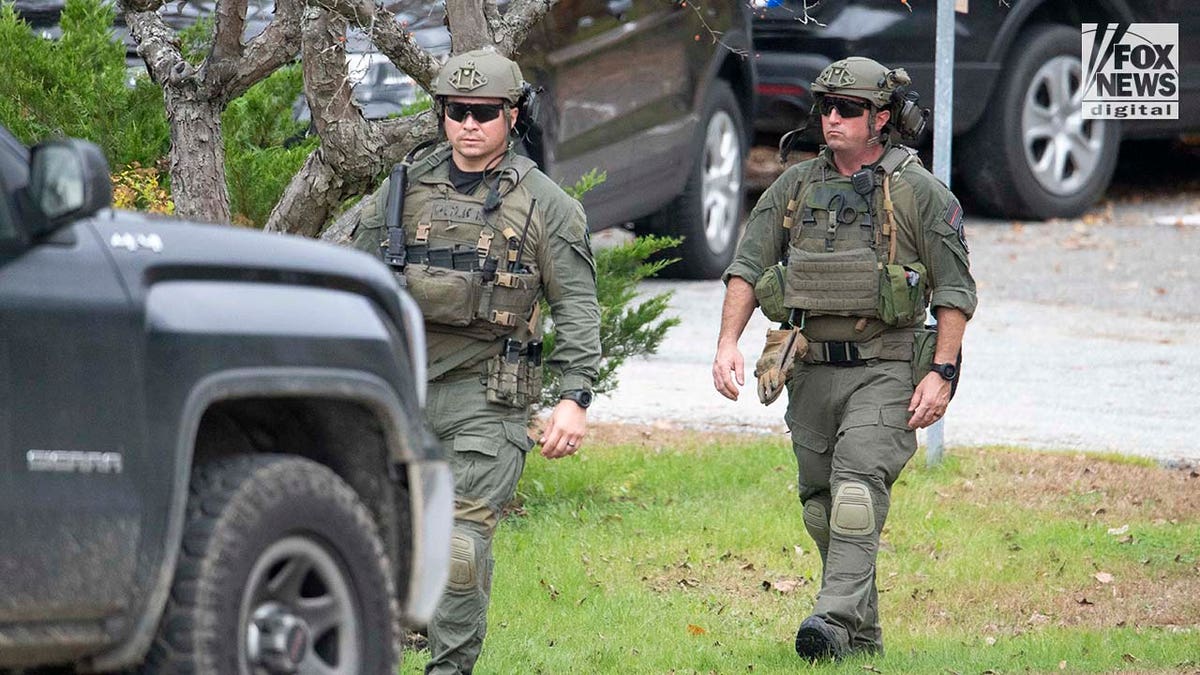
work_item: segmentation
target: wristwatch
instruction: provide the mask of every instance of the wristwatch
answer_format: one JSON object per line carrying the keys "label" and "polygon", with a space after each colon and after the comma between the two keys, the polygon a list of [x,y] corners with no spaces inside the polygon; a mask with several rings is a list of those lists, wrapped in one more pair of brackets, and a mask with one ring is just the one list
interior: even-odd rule
{"label": "wristwatch", "polygon": [[591,405],[593,398],[593,394],[590,390],[577,389],[572,390],[568,390],[560,392],[560,400],[570,400],[578,404],[581,408],[586,409]]}
{"label": "wristwatch", "polygon": [[943,363],[945,364],[933,363],[931,369],[932,371],[938,373],[944,380],[953,382],[956,377],[958,369],[956,365],[952,363]]}

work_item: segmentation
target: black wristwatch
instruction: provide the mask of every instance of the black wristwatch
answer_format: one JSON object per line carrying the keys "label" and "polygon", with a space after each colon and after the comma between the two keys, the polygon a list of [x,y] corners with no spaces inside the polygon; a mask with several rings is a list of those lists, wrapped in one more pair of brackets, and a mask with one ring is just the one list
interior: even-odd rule
{"label": "black wristwatch", "polygon": [[954,381],[957,376],[958,369],[956,365],[952,363],[946,363],[942,364],[934,363],[931,368],[932,371],[938,373],[945,381]]}
{"label": "black wristwatch", "polygon": [[591,404],[593,399],[593,395],[591,391],[580,389],[575,389],[560,392],[560,400],[569,400],[573,401],[583,409],[587,409]]}

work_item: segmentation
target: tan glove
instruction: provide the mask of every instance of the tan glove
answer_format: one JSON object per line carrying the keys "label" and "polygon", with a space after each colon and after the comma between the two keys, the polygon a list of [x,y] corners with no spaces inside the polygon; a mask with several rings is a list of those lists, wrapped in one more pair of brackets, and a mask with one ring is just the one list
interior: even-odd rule
{"label": "tan glove", "polygon": [[758,384],[757,388],[760,401],[765,405],[773,403],[784,389],[793,367],[796,358],[803,359],[808,350],[808,343],[798,328],[786,329],[768,329],[766,341],[762,355],[757,362],[754,373]]}

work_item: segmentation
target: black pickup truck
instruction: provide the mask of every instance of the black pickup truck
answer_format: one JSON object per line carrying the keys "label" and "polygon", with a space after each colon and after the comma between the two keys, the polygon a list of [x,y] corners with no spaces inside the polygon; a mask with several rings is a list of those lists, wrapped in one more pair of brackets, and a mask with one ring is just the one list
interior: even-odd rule
{"label": "black pickup truck", "polygon": [[416,626],[428,621],[447,577],[453,481],[440,449],[423,422],[424,336],[419,312],[384,265],[361,253],[298,238],[266,235],[237,228],[195,225],[112,210],[108,167],[97,146],[78,140],[50,141],[30,151],[0,127],[0,671],[55,667],[84,672],[131,669],[155,673],[395,673],[400,625]]}

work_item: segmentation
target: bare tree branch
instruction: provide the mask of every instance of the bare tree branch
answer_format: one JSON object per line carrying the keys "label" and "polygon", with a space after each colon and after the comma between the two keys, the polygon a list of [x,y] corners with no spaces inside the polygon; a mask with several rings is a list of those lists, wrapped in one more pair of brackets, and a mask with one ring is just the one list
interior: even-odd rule
{"label": "bare tree branch", "polygon": [[491,34],[484,13],[481,1],[477,0],[473,2],[448,2],[446,10],[451,31],[451,40],[452,52],[456,54],[473,50],[492,43]]}
{"label": "bare tree branch", "polygon": [[311,4],[337,13],[346,18],[351,24],[365,31],[376,48],[390,59],[397,68],[411,76],[419,85],[428,90],[439,66],[429,53],[417,45],[410,32],[398,22],[395,15],[387,9],[368,0],[309,0]]}
{"label": "bare tree branch", "polygon": [[137,51],[144,61],[153,80],[161,85],[173,79],[191,75],[193,71],[183,58],[177,37],[174,32],[154,10],[145,11],[127,11],[125,15],[126,22],[137,43]]}
{"label": "bare tree branch", "polygon": [[435,137],[437,133],[437,117],[430,109],[413,116],[383,120],[375,124],[388,147],[396,147],[395,153],[390,153],[384,165],[389,166],[404,157],[411,149],[421,142]]}
{"label": "bare tree branch", "polygon": [[155,12],[164,4],[164,0],[121,0],[120,5],[124,12]]}
{"label": "bare tree branch", "polygon": [[221,0],[215,4],[215,16],[212,47],[207,60],[219,70],[233,70],[236,66],[236,62],[242,55],[242,35],[244,30],[247,0]]}
{"label": "bare tree branch", "polygon": [[229,101],[241,95],[252,86],[295,58],[299,51],[298,45],[301,37],[300,23],[304,4],[298,0],[276,0],[274,18],[263,32],[253,38],[245,46],[242,62],[223,87],[225,100]]}
{"label": "bare tree branch", "polygon": [[[436,127],[436,117],[428,110],[412,117],[385,120],[377,124],[382,136],[385,150],[381,158],[382,170],[402,160],[418,143],[433,137]],[[353,225],[357,222],[363,201],[360,201],[340,215],[332,225],[321,234],[320,239],[340,244],[348,244]]]}
{"label": "bare tree branch", "polygon": [[503,18],[502,27],[495,31],[495,47],[503,54],[511,56],[525,39],[532,27],[542,19],[557,0],[513,0]]}
{"label": "bare tree branch", "polygon": [[483,11],[485,19],[488,25],[488,31],[490,35],[494,37],[500,34],[503,29],[503,18],[499,10],[496,0],[483,0]]}
{"label": "bare tree branch", "polygon": [[324,138],[326,129],[337,123],[355,122],[365,124],[360,111],[353,101],[345,53],[346,18],[323,9],[311,7],[305,13],[302,31],[302,65],[306,94],[316,132]]}

